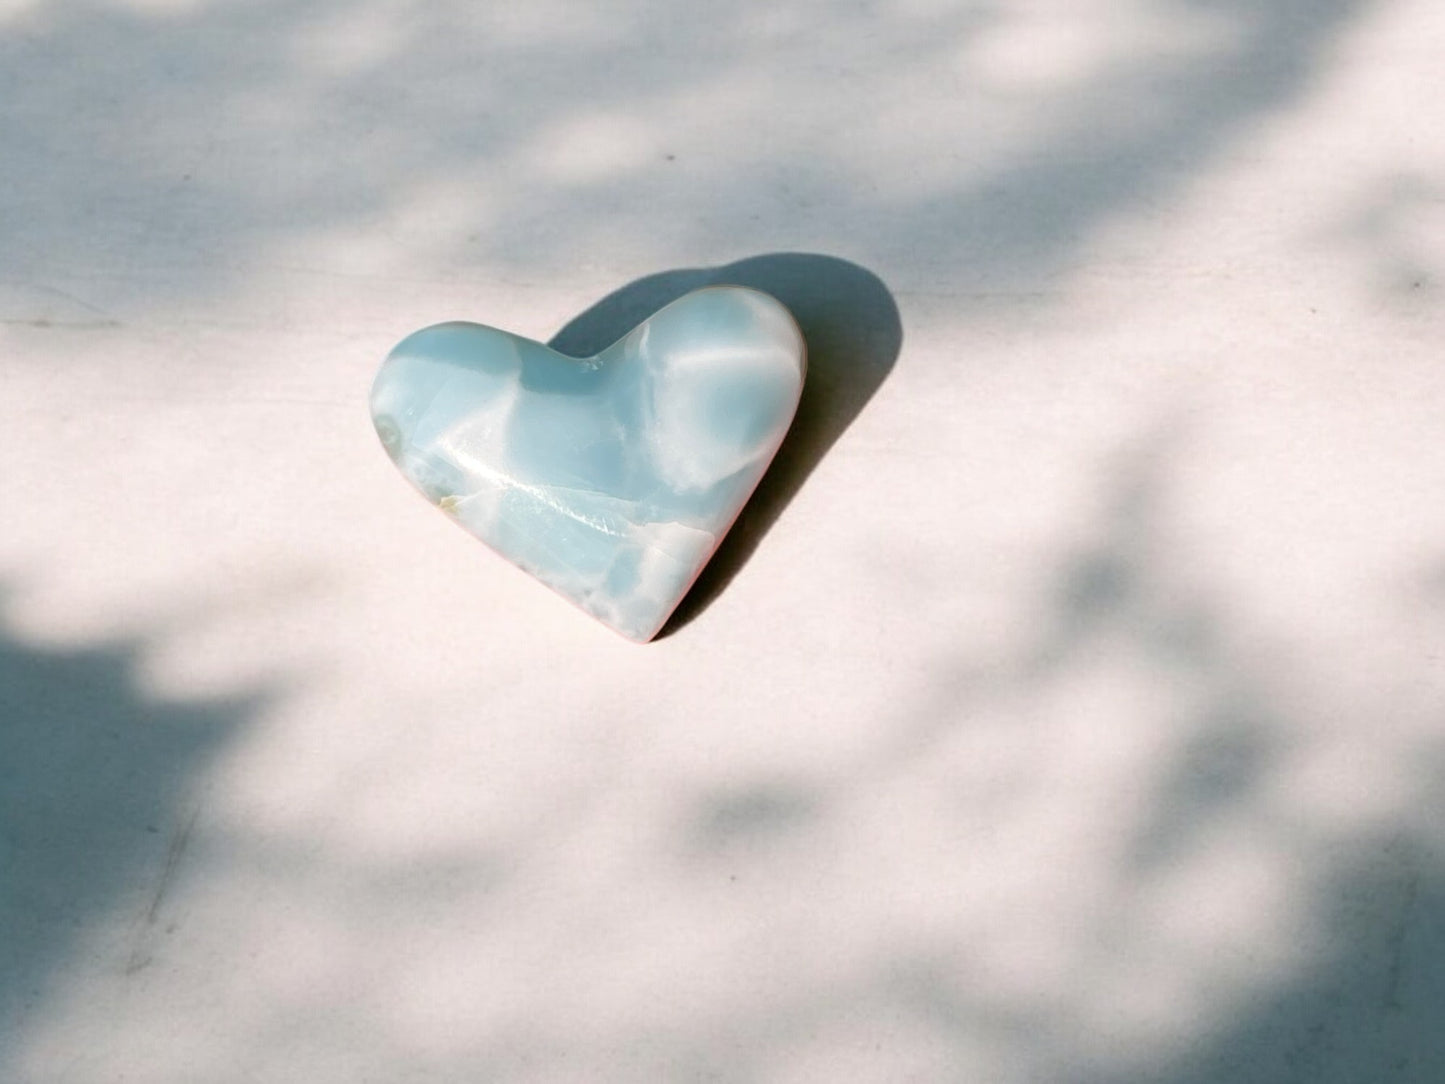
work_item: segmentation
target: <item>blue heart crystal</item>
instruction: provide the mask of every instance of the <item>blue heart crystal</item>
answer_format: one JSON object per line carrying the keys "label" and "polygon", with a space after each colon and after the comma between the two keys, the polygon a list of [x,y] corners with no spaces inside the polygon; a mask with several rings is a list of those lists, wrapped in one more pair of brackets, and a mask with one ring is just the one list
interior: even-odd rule
{"label": "blue heart crystal", "polygon": [[645,642],[658,632],[716,549],[765,472],[796,412],[805,371],[804,339],[786,308],[766,293],[723,285],[696,290],[660,310],[594,358],[570,358],[538,343],[487,326],[456,322],[428,327],[406,338],[388,355],[371,390],[371,414],[382,443],[403,474],[419,491],[496,551],[628,638]]}

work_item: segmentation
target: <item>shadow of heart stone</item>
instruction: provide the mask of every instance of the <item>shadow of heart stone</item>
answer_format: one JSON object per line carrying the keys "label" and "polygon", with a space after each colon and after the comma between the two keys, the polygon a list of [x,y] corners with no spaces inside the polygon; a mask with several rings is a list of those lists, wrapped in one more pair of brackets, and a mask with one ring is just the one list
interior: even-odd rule
{"label": "shadow of heart stone", "polygon": [[902,345],[900,313],[889,290],[875,274],[847,260],[820,254],[790,252],[760,255],[718,267],[677,269],[650,275],[619,288],[570,321],[548,344],[554,349],[572,356],[587,357],[611,344],[652,313],[693,290],[712,285],[737,285],[759,290],[780,300],[791,312],[807,342],[808,374],[794,422],[767,472],[728,535],[660,634],[666,637],[699,615],[730,583],[828,451],[853,422],[894,368]]}

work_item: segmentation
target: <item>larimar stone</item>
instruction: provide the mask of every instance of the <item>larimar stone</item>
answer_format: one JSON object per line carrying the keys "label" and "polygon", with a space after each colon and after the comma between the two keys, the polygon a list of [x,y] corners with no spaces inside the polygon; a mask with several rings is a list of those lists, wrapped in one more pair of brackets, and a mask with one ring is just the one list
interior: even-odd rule
{"label": "larimar stone", "polygon": [[786,307],[765,293],[723,285],[697,290],[668,305],[599,355],[578,359],[492,327],[456,322],[427,327],[403,340],[386,359],[371,390],[371,413],[382,443],[405,477],[428,499],[506,558],[631,640],[646,641],[657,633],[719,545],[764,473],[794,417],[805,373],[804,339]]}

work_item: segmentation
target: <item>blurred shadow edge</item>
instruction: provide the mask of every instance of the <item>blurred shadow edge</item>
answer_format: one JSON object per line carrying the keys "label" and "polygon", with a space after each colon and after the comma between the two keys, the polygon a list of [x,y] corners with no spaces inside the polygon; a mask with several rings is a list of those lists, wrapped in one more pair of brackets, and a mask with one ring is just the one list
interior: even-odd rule
{"label": "blurred shadow edge", "polygon": [[[119,966],[127,977],[165,956],[174,883],[192,874],[193,860],[181,864],[200,806],[201,776],[217,755],[276,694],[271,688],[257,688],[214,699],[174,702],[149,695],[139,677],[147,639],[144,634],[72,647],[36,646],[12,634],[3,618],[12,589],[0,579],[0,1081],[14,1081],[26,1030],[68,994],[66,983]],[[86,928],[104,919],[129,933],[83,950]]]}
{"label": "blurred shadow edge", "polygon": [[692,621],[729,585],[824,456],[871,399],[896,364],[902,341],[902,326],[895,299],[877,275],[853,263],[833,256],[804,253],[778,253],[757,256],[714,268],[677,269],[647,276],[616,290],[570,321],[549,343],[552,348],[572,356],[591,356],[612,344],[653,313],[692,290],[714,285],[743,285],[772,295],[789,308],[803,332],[808,352],[808,372],[796,417],[773,463],[723,543],[658,637],[664,638]]}

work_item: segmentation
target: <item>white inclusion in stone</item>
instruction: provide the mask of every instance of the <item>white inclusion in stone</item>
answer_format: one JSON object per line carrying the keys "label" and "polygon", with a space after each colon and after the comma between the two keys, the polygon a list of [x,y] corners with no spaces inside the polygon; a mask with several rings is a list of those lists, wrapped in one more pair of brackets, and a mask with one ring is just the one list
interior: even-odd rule
{"label": "white inclusion in stone", "polygon": [[705,321],[678,319],[689,314],[664,310],[647,323],[636,348],[651,377],[650,448],[656,473],[674,489],[684,492],[708,489],[770,451],[768,436],[790,422],[800,381],[801,336],[786,310],[764,295],[736,290],[730,306],[718,306]]}
{"label": "white inclusion in stone", "polygon": [[627,637],[645,641],[656,633],[698,574],[759,480],[793,417],[801,388],[804,362],[802,337],[784,307],[765,295],[733,287],[713,287],[675,301],[595,359],[568,359],[535,342],[479,325],[450,323],[419,331],[399,345],[377,375],[371,401],[374,422],[388,452],[411,484],[497,551]]}

